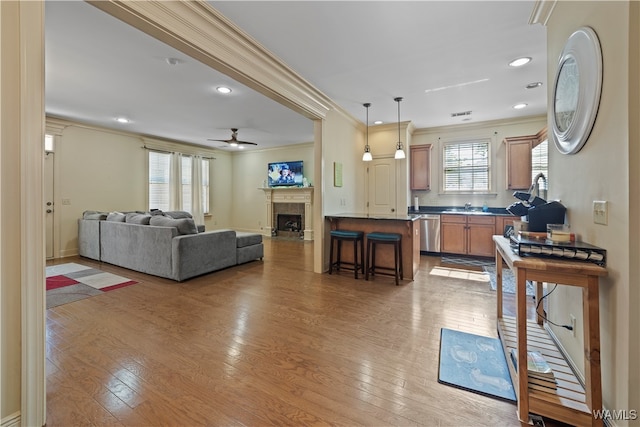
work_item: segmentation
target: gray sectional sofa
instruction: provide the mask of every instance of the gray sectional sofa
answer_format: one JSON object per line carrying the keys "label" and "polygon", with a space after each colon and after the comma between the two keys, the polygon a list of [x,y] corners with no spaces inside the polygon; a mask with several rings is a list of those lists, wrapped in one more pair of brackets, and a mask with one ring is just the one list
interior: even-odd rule
{"label": "gray sectional sofa", "polygon": [[184,213],[174,214],[177,218],[170,216],[171,212],[167,212],[160,215],[151,215],[147,213],[104,213],[86,212],[78,222],[79,255],[149,274],[180,281],[239,264],[262,258],[264,253],[261,234],[221,230],[199,232],[192,218]]}

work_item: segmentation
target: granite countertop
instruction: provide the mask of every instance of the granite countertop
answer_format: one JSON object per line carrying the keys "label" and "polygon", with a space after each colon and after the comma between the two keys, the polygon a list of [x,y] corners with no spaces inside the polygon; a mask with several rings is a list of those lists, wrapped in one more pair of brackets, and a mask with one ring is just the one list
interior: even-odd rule
{"label": "granite countertop", "polygon": [[420,219],[421,213],[412,212],[406,214],[402,213],[384,214],[355,213],[345,213],[333,214],[325,215],[326,218],[341,218],[362,219],[385,220],[393,220],[410,221],[414,221]]}
{"label": "granite countertop", "polygon": [[505,215],[514,216],[504,208],[489,207],[485,213],[481,207],[472,207],[467,210],[459,206],[419,206],[419,211],[415,211],[412,206],[408,210],[408,215],[435,214],[457,214],[480,215]]}

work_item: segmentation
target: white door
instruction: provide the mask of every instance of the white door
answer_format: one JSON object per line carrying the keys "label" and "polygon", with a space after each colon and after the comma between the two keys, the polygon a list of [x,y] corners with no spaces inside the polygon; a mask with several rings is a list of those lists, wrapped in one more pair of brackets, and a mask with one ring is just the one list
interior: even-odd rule
{"label": "white door", "polygon": [[51,260],[54,256],[54,193],[54,152],[49,152],[45,157],[44,179],[45,215],[46,253],[46,258]]}
{"label": "white door", "polygon": [[368,177],[367,181],[368,189],[368,214],[388,214],[396,212],[396,196],[395,192],[396,186],[396,166],[394,158],[389,158],[375,159],[368,164]]}

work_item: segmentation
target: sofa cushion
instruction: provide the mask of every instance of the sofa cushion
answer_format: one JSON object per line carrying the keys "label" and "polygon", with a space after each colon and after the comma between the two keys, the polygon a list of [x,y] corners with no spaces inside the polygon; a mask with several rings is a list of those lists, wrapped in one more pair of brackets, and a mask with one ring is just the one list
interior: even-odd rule
{"label": "sofa cushion", "polygon": [[170,218],[165,216],[157,215],[153,215],[150,219],[150,225],[156,226],[173,227],[177,229],[180,235],[197,234],[198,232],[197,228],[193,219],[188,218],[176,219]]}
{"label": "sofa cushion", "polygon": [[134,224],[145,225],[149,225],[150,223],[151,215],[146,214],[132,213],[127,213],[125,217],[125,222]]}
{"label": "sofa cushion", "polygon": [[107,216],[106,220],[109,221],[121,222],[125,222],[126,218],[126,214],[119,212],[110,212]]}
{"label": "sofa cushion", "polygon": [[106,212],[94,211],[88,210],[84,212],[83,211],[83,215],[82,219],[89,220],[106,220],[108,213]]}
{"label": "sofa cushion", "polygon": [[254,245],[262,243],[262,235],[256,233],[244,232],[236,232],[236,244],[238,248]]}
{"label": "sofa cushion", "polygon": [[176,211],[164,211],[164,215],[174,219],[191,218],[192,218],[192,216],[189,212],[185,211],[181,211],[180,210]]}

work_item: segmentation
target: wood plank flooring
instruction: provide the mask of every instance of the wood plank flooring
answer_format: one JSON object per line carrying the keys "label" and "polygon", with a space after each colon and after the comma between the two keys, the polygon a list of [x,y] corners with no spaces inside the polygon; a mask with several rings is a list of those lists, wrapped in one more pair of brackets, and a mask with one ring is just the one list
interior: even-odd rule
{"label": "wood plank flooring", "polygon": [[77,262],[137,280],[139,284],[47,310],[47,426],[255,426],[270,425],[519,426],[515,405],[437,383],[440,328],[445,327],[497,338],[494,294],[487,283],[470,280],[474,274],[439,266],[439,258],[423,256],[416,280],[395,286],[391,277],[377,276],[373,281],[355,280],[349,271],[331,275],[313,273],[313,242],[265,239],[265,259],[178,283],[78,257],[66,258],[49,263]]}

